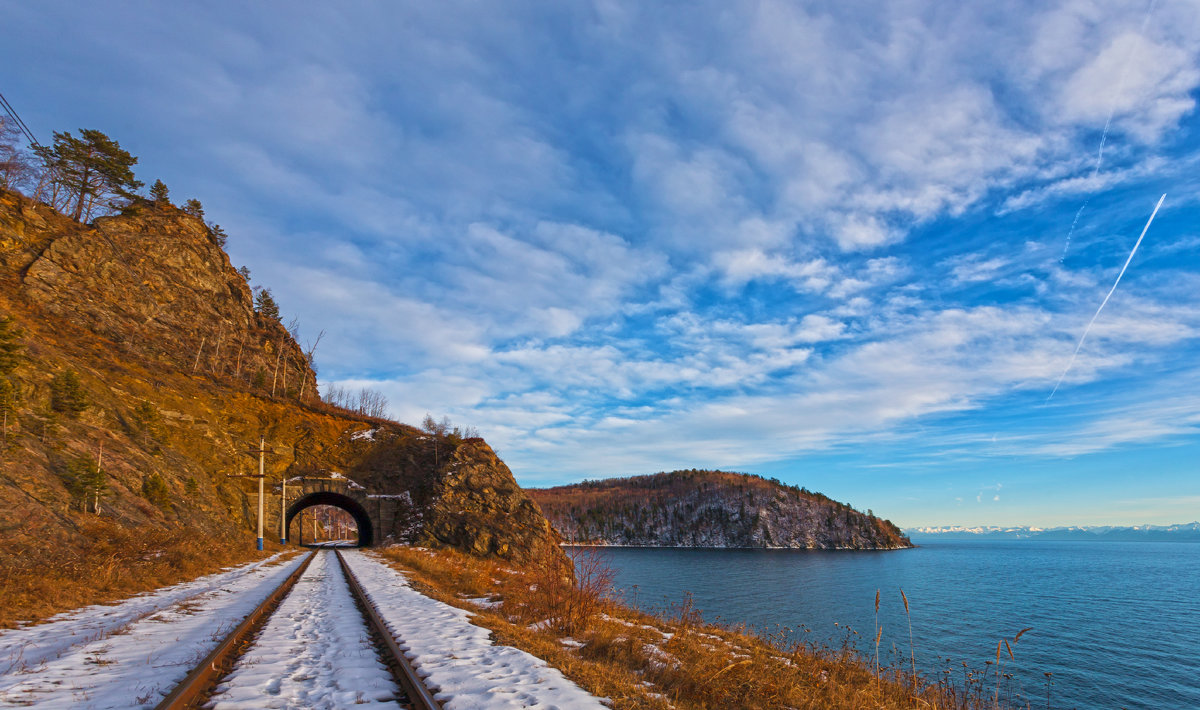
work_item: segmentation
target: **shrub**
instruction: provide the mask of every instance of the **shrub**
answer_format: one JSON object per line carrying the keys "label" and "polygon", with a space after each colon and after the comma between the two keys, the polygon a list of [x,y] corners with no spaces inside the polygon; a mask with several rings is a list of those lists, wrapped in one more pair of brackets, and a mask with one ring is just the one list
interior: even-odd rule
{"label": "shrub", "polygon": [[169,488],[161,476],[156,473],[151,473],[143,479],[142,488],[142,495],[153,504],[158,507],[163,508],[169,505],[171,501],[171,496]]}
{"label": "shrub", "polygon": [[598,549],[594,547],[575,547],[568,550],[569,559],[575,569],[564,568],[558,548],[549,548],[535,561],[530,577],[530,596],[525,604],[526,612],[539,618],[533,621],[544,621],[561,633],[569,635],[586,630],[601,611],[606,598],[613,588],[615,573],[605,562]]}

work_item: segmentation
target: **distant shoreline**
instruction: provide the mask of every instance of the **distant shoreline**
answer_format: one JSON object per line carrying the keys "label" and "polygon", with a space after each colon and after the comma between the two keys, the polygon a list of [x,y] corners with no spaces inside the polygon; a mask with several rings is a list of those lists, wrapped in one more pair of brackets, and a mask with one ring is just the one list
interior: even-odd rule
{"label": "distant shoreline", "polygon": [[852,552],[859,551],[864,552],[895,551],[913,549],[918,545],[891,547],[828,547],[754,546],[711,546],[689,545],[639,545],[625,544],[560,542],[559,547],[578,547],[648,549],[687,549],[710,550],[764,550],[777,551],[786,550],[809,551],[845,551]]}

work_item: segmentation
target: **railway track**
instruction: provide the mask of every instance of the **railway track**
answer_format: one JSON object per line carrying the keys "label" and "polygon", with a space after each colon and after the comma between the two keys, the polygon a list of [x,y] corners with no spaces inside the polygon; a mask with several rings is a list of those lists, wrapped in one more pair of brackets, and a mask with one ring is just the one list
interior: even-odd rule
{"label": "railway track", "polygon": [[[300,708],[315,698],[326,698],[328,706],[374,702],[417,710],[442,710],[418,676],[339,552],[316,551],[184,678],[156,707],[161,710],[203,707],[213,702],[217,707],[261,707],[261,702],[287,692],[293,675],[306,684],[307,701],[297,701]],[[369,646],[395,682],[391,690],[381,684],[373,659],[362,658]],[[316,656],[327,677],[295,671],[311,656]],[[347,689],[361,678],[361,690]],[[352,665],[344,670],[336,665],[343,660]],[[287,638],[289,632],[304,638]],[[274,656],[283,657],[272,666]]]}

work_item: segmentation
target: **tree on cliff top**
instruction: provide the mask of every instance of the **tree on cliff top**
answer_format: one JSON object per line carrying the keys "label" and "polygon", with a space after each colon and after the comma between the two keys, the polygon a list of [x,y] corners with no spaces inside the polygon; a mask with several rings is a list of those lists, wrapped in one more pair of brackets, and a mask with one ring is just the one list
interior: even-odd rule
{"label": "tree on cliff top", "polygon": [[255,302],[255,312],[269,324],[278,323],[280,319],[280,315],[279,308],[269,289],[264,288],[257,294]]}
{"label": "tree on cliff top", "polygon": [[199,219],[203,220],[205,216],[204,208],[199,200],[194,198],[190,198],[185,203],[182,209],[183,212]]}
{"label": "tree on cliff top", "polygon": [[78,222],[83,221],[85,214],[89,217],[97,204],[112,208],[116,198],[131,199],[135,197],[134,191],[143,185],[134,177],[132,166],[137,163],[137,158],[121,148],[119,143],[97,129],[80,129],[80,138],[68,133],[55,132],[53,147],[39,146],[36,150],[45,165],[50,182],[61,205],[56,204],[65,214],[69,209],[71,218]]}
{"label": "tree on cliff top", "polygon": [[153,183],[150,189],[150,194],[153,201],[161,205],[169,205],[169,190],[165,184],[159,179]]}

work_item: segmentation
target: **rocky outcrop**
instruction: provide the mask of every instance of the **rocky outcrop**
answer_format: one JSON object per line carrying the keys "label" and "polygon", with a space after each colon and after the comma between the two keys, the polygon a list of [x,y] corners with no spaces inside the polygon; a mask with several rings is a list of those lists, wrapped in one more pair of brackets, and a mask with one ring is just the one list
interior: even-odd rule
{"label": "rocky outcrop", "polygon": [[[203,222],[172,207],[140,203],[123,213],[84,226],[17,194],[0,190],[0,316],[11,316],[24,344],[24,360],[12,376],[21,397],[7,422],[6,446],[0,449],[0,517],[23,531],[23,542],[0,549],[0,561],[22,559],[48,539],[69,548],[84,513],[70,473],[80,461],[102,459],[106,475],[99,516],[120,526],[178,528],[211,537],[234,530],[244,535],[254,529],[253,482],[228,475],[249,472],[252,462],[245,453],[263,434],[273,453],[267,463],[268,479],[338,471],[376,492],[409,502],[393,529],[378,531],[377,539],[418,542],[519,561],[549,552],[561,556],[554,531],[484,441],[424,432],[398,423],[371,419],[319,402],[314,374],[300,347],[282,325],[255,314],[251,291]],[[50,382],[68,369],[76,374],[88,406],[76,416],[51,411]],[[267,508],[266,530],[278,530],[278,493]],[[154,479],[158,494],[148,495],[145,481]]]}
{"label": "rocky outcrop", "polygon": [[564,538],[582,543],[616,545],[733,548],[870,549],[895,549],[913,546],[891,522],[858,511],[822,495],[755,476],[725,472],[692,470],[629,478],[610,479],[529,492]]}
{"label": "rocky outcrop", "polygon": [[529,496],[517,484],[510,470],[483,439],[431,434],[404,428],[380,428],[357,440],[362,450],[361,458],[348,469],[348,477],[384,495],[402,495],[405,509],[392,530],[381,531],[385,539],[432,547],[449,547],[481,556],[493,556],[524,563],[548,554],[557,555],[558,535]]}
{"label": "rocky outcrop", "polygon": [[560,539],[535,503],[516,483],[511,472],[482,439],[467,439],[456,447],[447,464],[439,470],[434,496],[425,519],[425,525],[415,540],[419,543],[442,545],[466,550],[481,555],[492,555],[524,562],[546,554],[548,546],[556,546]]}
{"label": "rocky outcrop", "polygon": [[107,339],[122,355],[198,373],[206,373],[250,382],[271,377],[278,393],[292,392],[295,398],[315,398],[316,380],[302,349],[279,323],[255,314],[251,289],[201,220],[169,206],[143,205],[127,214],[101,218],[88,226],[65,224],[56,236],[48,226],[56,220],[27,209],[41,221],[34,229],[46,243],[36,254],[25,253],[29,263],[15,264],[22,274],[23,294],[38,309]]}

